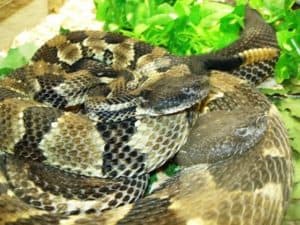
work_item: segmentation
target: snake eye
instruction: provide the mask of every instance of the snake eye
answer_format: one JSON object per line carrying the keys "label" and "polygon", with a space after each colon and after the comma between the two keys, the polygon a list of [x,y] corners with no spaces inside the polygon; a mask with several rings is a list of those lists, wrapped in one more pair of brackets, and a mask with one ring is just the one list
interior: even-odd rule
{"label": "snake eye", "polygon": [[242,128],[238,128],[235,130],[235,134],[240,137],[246,137],[250,135],[251,135],[252,132],[251,131],[252,129],[248,127],[244,127]]}

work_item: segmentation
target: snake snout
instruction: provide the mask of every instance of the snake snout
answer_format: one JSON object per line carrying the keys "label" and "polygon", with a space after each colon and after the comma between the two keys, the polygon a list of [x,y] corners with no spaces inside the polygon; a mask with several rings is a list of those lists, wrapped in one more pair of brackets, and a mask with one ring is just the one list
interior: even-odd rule
{"label": "snake snout", "polygon": [[251,111],[250,109],[250,114],[246,115],[245,116],[245,123],[235,130],[235,136],[241,140],[248,140],[249,144],[247,145],[251,146],[254,144],[253,140],[259,140],[263,135],[267,128],[267,124],[268,116],[264,114],[259,114],[253,113],[253,115],[251,115]]}
{"label": "snake snout", "polygon": [[186,109],[198,103],[208,95],[209,89],[209,85],[207,76],[201,75],[203,76],[190,74],[185,76],[175,77],[166,77],[156,82],[150,86],[148,86],[145,90],[141,91],[140,95],[142,99],[140,114],[146,114],[154,116],[175,113]]}

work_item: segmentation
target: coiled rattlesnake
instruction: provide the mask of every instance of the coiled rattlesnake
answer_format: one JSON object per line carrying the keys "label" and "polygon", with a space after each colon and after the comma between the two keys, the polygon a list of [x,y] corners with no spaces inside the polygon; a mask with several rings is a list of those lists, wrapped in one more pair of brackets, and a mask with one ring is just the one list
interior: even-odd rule
{"label": "coiled rattlesnake", "polygon": [[[226,48],[212,54],[181,57],[171,55],[165,50],[117,34],[94,31],[79,31],[54,37],[36,52],[32,64],[19,69],[0,81],[0,148],[3,152],[1,159],[0,186],[0,224],[161,224],[280,224],[287,204],[291,185],[291,156],[285,129],[274,106],[245,79],[252,83],[258,83],[272,74],[278,51],[274,32],[258,15],[254,10],[247,9],[246,26],[240,40]],[[141,199],[146,187],[149,173],[177,154],[176,161],[187,167],[149,196]]]}

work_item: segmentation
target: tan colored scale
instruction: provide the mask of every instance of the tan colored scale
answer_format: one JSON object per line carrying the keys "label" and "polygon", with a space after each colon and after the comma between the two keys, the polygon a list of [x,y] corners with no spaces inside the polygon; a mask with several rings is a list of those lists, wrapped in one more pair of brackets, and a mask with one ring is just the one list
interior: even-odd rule
{"label": "tan colored scale", "polygon": [[24,95],[25,95],[27,90],[26,89],[23,84],[22,81],[19,81],[15,79],[12,79],[8,77],[5,77],[7,78],[1,80],[0,88],[1,87],[2,87],[10,90],[21,94]]}
{"label": "tan colored scale", "polygon": [[135,52],[134,52],[133,48],[134,42],[132,39],[127,39],[121,43],[113,45],[112,43],[109,47],[109,48],[113,53],[113,64],[112,68],[116,70],[121,70],[128,67],[130,64],[132,60],[133,62]]}
{"label": "tan colored scale", "polygon": [[110,199],[112,199],[115,194],[105,196],[101,201],[93,199],[88,200],[88,199],[83,200],[78,198],[74,198],[74,197],[70,199],[66,198],[61,194],[55,195],[50,192],[46,192],[41,188],[35,185],[33,181],[29,180],[29,165],[27,164],[23,165],[12,162],[9,162],[7,171],[9,177],[12,181],[11,185],[18,188],[14,191],[21,194],[17,197],[21,198],[30,198],[31,204],[36,204],[38,208],[43,209],[47,212],[62,214],[63,216],[66,212],[79,211],[83,213],[91,209],[98,211],[100,211],[109,207],[108,203]]}
{"label": "tan colored scale", "polygon": [[35,64],[30,65],[28,69],[31,70],[27,73],[31,76],[37,77],[42,76],[46,74],[52,74],[64,76],[66,73],[59,65],[55,64],[50,64],[45,62],[41,60],[34,63]]}
{"label": "tan colored scale", "polygon": [[43,150],[44,154],[47,158],[46,163],[58,166],[63,169],[68,169],[79,174],[102,177],[102,166],[103,160],[102,156],[104,144],[105,144],[100,135],[96,129],[95,124],[86,118],[69,112],[66,112],[53,123],[50,132],[47,133],[39,145],[39,148]]}
{"label": "tan colored scale", "polygon": [[134,146],[134,148],[138,149],[147,154],[147,166],[149,172],[156,168],[154,166],[158,167],[164,163],[168,159],[172,157],[180,148],[185,142],[188,134],[189,129],[189,125],[186,117],[186,113],[178,113],[180,114],[175,114],[170,117],[166,116],[156,117],[147,117],[137,121],[136,124],[137,130],[128,143],[129,146]]}
{"label": "tan colored scale", "polygon": [[103,61],[104,54],[104,50],[108,47],[107,43],[103,40],[104,34],[97,32],[88,32],[89,36],[82,42],[82,44],[84,47],[88,47],[89,50],[88,55],[92,55],[95,54],[94,58],[99,60],[102,61]]}
{"label": "tan colored scale", "polygon": [[[7,195],[5,194],[0,195],[0,203],[1,201],[0,208],[1,213],[0,224],[2,225],[5,223],[11,222],[15,222],[19,218],[29,218],[32,216],[41,215],[46,213],[42,211],[31,207],[27,204],[14,195],[14,194],[11,193]],[[4,177],[3,173],[0,176]]]}
{"label": "tan colored scale", "polygon": [[34,106],[41,106],[41,105],[31,100],[19,99],[6,99],[0,103],[0,141],[1,139],[0,145],[0,149],[4,150],[5,152],[14,153],[14,145],[22,138],[25,133],[25,129],[23,119],[23,112],[26,108]]}
{"label": "tan colored scale", "polygon": [[58,47],[58,50],[57,55],[61,61],[68,64],[68,65],[72,65],[80,59],[83,57],[82,52],[80,44],[76,43],[70,43],[69,41],[65,43]]}
{"label": "tan colored scale", "polygon": [[136,68],[140,68],[152,62],[156,59],[163,56],[167,55],[168,52],[164,49],[162,48],[156,47],[154,48],[153,48],[152,52],[143,56],[138,59],[137,63]]}
{"label": "tan colored scale", "polygon": [[67,41],[67,40],[66,36],[62,35],[58,35],[56,36],[48,41],[47,40],[47,45],[50,47],[55,47],[55,48],[65,45],[65,44]]}
{"label": "tan colored scale", "polygon": [[86,96],[83,90],[88,89],[100,83],[101,83],[101,79],[92,75],[92,74],[87,71],[77,71],[79,72],[74,72],[64,76],[65,80],[65,81],[56,87],[53,88],[58,94],[67,98],[68,100],[68,105],[66,106],[71,106],[79,104],[81,104],[86,100]]}

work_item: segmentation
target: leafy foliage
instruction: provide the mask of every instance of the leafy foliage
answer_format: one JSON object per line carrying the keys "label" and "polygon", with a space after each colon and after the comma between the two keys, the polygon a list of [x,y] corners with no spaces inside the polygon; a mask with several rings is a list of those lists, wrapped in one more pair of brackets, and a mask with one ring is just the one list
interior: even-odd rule
{"label": "leafy foliage", "polygon": [[8,52],[6,57],[2,58],[0,56],[0,77],[13,71],[13,70],[22,66],[29,62],[29,61],[36,50],[37,48],[34,44],[30,43],[28,43],[16,48],[10,49]]}
{"label": "leafy foliage", "polygon": [[59,34],[63,35],[67,35],[70,31],[70,30],[65,28],[61,26],[59,30]]}
{"label": "leafy foliage", "polygon": [[[146,41],[149,43],[165,47],[175,54],[183,55],[184,54],[191,54],[210,51],[224,46],[238,38],[239,27],[243,22],[243,15],[244,11],[242,6],[238,6],[234,10],[232,6],[211,2],[204,2],[202,5],[190,0],[186,1],[145,1],[133,0],[125,1],[121,0],[117,1],[111,0],[95,0],[97,11],[97,18],[101,20],[105,21],[105,30],[113,31],[117,31],[129,36]],[[230,14],[233,10],[234,14]]]}
{"label": "leafy foliage", "polygon": [[[175,54],[182,55],[208,52],[225,46],[237,39],[240,29],[243,25],[243,20],[244,10],[247,0],[237,0],[237,5],[234,7],[224,4],[208,1],[204,1],[200,4],[195,1],[190,0],[164,1],[159,0],[151,1],[147,0],[143,1],[135,0],[94,0],[97,11],[97,19],[105,21],[105,25],[104,29],[110,31],[117,31],[129,36],[146,41],[151,44],[158,45],[165,47],[171,52]],[[249,0],[250,6],[260,11],[266,20],[274,26],[277,32],[278,41],[281,48],[281,54],[276,67],[276,81],[281,82],[287,79],[294,78],[300,78],[300,35],[296,35],[300,33],[300,10],[292,10],[295,0],[277,0],[275,5],[273,0]]]}

